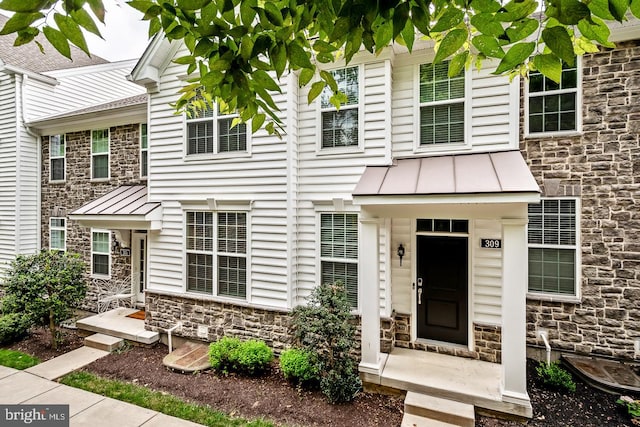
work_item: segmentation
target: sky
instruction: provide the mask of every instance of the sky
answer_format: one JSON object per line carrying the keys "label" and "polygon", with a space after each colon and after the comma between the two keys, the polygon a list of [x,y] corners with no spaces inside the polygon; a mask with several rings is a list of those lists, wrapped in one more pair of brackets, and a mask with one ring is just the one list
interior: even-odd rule
{"label": "sky", "polygon": [[126,60],[139,58],[144,51],[148,43],[148,22],[141,20],[142,14],[128,5],[122,0],[103,0],[106,11],[105,20],[106,26],[98,22],[98,27],[103,36],[104,40],[92,34],[85,34],[90,52],[110,61]]}

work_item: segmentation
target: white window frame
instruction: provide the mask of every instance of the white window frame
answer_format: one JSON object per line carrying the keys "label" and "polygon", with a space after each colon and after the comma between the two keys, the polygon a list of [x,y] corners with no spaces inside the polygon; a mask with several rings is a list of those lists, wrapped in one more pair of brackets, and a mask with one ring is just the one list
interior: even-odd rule
{"label": "white window frame", "polygon": [[[98,278],[110,278],[112,269],[111,268],[112,259],[111,254],[111,244],[112,238],[110,230],[102,229],[97,229],[91,228],[91,237],[90,241],[91,249],[91,276]],[[94,260],[93,258],[94,254],[101,255],[108,255],[108,267],[109,271],[106,275],[102,273],[94,273]],[[98,252],[94,251],[94,233],[106,233],[108,236],[108,248],[107,252]]]}
{"label": "white window frame", "polygon": [[[361,291],[361,281],[360,248],[360,237],[362,233],[360,222],[360,212],[354,205],[353,209],[348,209],[352,206],[344,206],[344,209],[338,210],[316,210],[316,270],[317,284],[322,281],[322,261],[356,264],[358,271],[356,296],[357,300],[357,305],[351,308],[353,313],[360,313],[361,303],[362,298]],[[321,251],[321,245],[322,241],[321,230],[322,216],[327,214],[332,215],[343,215],[347,214],[356,216],[357,222],[358,244],[358,255],[357,259],[345,258],[323,257]]]}
{"label": "white window frame", "polygon": [[[140,179],[147,179],[149,171],[149,153],[148,146],[149,148],[148,140],[149,142],[148,133],[148,127],[147,123],[141,123],[140,126]],[[143,157],[146,157],[146,171],[144,166]],[[143,144],[143,140],[147,143],[145,148]]]}
{"label": "white window frame", "polygon": [[[323,126],[322,119],[323,113],[338,111],[333,105],[322,107],[322,93],[316,100],[316,127],[318,130],[318,134],[316,142],[316,155],[331,155],[349,153],[359,153],[363,151],[364,147],[364,112],[362,107],[364,103],[364,64],[356,64],[354,65],[345,66],[324,70],[330,73],[351,68],[356,68],[358,75],[358,103],[349,105],[341,105],[340,110],[353,109],[357,109],[358,113],[358,134],[357,132],[358,143],[353,145],[332,147],[323,147]],[[330,91],[328,85],[323,92]]]}
{"label": "white window frame", "polygon": [[[66,252],[67,222],[66,217],[50,217],[49,226],[49,250],[58,250]],[[52,237],[53,231],[63,232],[62,248],[54,247],[52,245]],[[54,226],[53,223],[54,220],[63,220],[63,226]]]}
{"label": "white window frame", "polygon": [[[238,113],[228,114],[220,114],[217,104],[213,103],[211,115],[204,117],[199,116],[190,118],[185,114],[183,115],[184,143],[184,149],[183,156],[184,160],[189,161],[207,160],[213,158],[219,159],[222,158],[230,158],[247,157],[251,156],[251,144],[252,140],[251,125],[250,121],[235,126],[245,125],[246,141],[246,146],[245,150],[229,151],[219,151],[219,124],[220,120],[233,119],[239,117]],[[212,122],[213,129],[212,136],[212,152],[198,153],[189,153],[189,124],[208,121]],[[204,115],[201,111],[200,115]]]}
{"label": "white window frame", "polygon": [[[66,151],[67,143],[66,134],[58,134],[54,135],[50,135],[49,138],[49,182],[55,183],[66,182]],[[58,160],[62,158],[63,166],[63,179],[53,179],[53,160]],[[53,155],[52,146],[52,138],[58,137],[62,143],[64,148],[64,152],[62,156],[58,155]]]}
{"label": "white window frame", "polygon": [[[414,84],[414,153],[445,153],[455,151],[469,150],[471,148],[472,110],[472,72],[468,70],[464,70],[464,98],[459,98],[425,103],[421,103],[420,98],[420,65],[432,63],[433,56],[426,61],[417,62],[414,66],[414,74],[413,78]],[[429,106],[446,105],[463,102],[464,118],[463,143],[440,143],[425,145],[420,145],[421,131],[421,116],[420,111],[422,106]]]}
{"label": "white window frame", "polygon": [[[91,161],[90,179],[93,181],[105,181],[110,179],[110,148],[111,144],[110,137],[110,128],[102,128],[100,129],[92,129],[90,132]],[[107,131],[107,143],[108,145],[107,152],[94,153],[93,148],[94,131],[103,131],[105,130]],[[105,156],[106,154],[107,160],[107,177],[103,177],[95,178],[94,173],[95,164],[94,163],[95,157],[101,156]]]}
{"label": "white window frame", "polygon": [[545,200],[572,200],[575,204],[575,245],[545,244],[540,244],[528,243],[528,237],[529,231],[527,227],[527,253],[529,248],[556,249],[569,249],[574,251],[574,258],[575,262],[574,269],[574,294],[562,294],[551,292],[533,291],[529,291],[529,276],[527,273],[527,298],[533,299],[553,301],[572,302],[580,302],[581,296],[581,240],[580,236],[581,206],[580,199],[575,197],[542,197],[540,204]]}
{"label": "white window frame", "polygon": [[[580,135],[582,132],[582,122],[583,118],[582,105],[582,87],[583,73],[582,56],[576,56],[576,88],[568,89],[562,89],[550,91],[530,92],[528,79],[524,79],[524,129],[525,137],[530,138],[542,138],[550,136],[563,136]],[[576,99],[576,130],[556,131],[531,132],[529,126],[529,97],[540,97],[548,95],[566,94],[567,93],[575,93]]]}
{"label": "white window frame", "polygon": [[[251,258],[250,254],[251,242],[251,217],[250,213],[251,207],[251,202],[247,203],[236,201],[229,203],[223,201],[219,201],[213,204],[213,209],[197,204],[186,203],[182,205],[183,211],[184,236],[183,243],[183,260],[185,267],[183,277],[183,289],[185,293],[202,296],[216,300],[227,302],[249,301],[251,297]],[[246,229],[245,254],[223,252],[218,250],[218,213],[242,213],[246,215]],[[246,270],[245,283],[245,297],[237,296],[220,295],[219,289],[218,255],[226,256],[241,257],[245,258],[245,266]],[[191,212],[207,212],[212,213],[213,217],[212,230],[213,241],[212,251],[191,250],[187,248],[187,213]],[[212,256],[212,293],[194,291],[188,289],[188,253],[198,253]]]}

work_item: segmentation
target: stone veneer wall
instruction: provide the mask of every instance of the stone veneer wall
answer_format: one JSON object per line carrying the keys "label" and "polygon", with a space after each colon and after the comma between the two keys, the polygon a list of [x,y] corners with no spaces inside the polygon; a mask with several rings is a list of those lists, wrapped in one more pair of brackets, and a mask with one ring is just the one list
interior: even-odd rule
{"label": "stone veneer wall", "polygon": [[[583,126],[581,135],[563,137],[525,138],[521,135],[521,150],[545,197],[577,196],[582,200],[580,214],[582,263],[580,288],[582,299],[578,302],[553,302],[531,299],[527,303],[527,341],[529,345],[543,345],[536,335],[537,329],[542,328],[549,330],[550,344],[554,349],[592,355],[607,356],[630,359],[638,356],[634,351],[634,341],[640,338],[640,56],[640,41],[620,43],[617,48],[583,56],[582,105]],[[520,106],[524,119],[524,104]]]}
{"label": "stone veneer wall", "polygon": [[[140,179],[139,154],[139,124],[110,127],[110,179],[91,181],[91,130],[66,133],[66,166],[64,182],[49,182],[50,171],[49,152],[49,136],[42,137],[41,199],[42,247],[49,248],[49,220],[51,216],[67,218],[67,226],[66,243],[67,251],[80,253],[87,266],[86,278],[91,283],[83,308],[96,312],[96,302],[99,289],[90,277],[91,265],[91,232],[89,228],[81,227],[76,222],[68,220],[68,215],[76,209],[116,188],[121,185],[136,184],[147,181]],[[111,278],[123,278],[131,274],[130,257],[123,257],[118,254],[111,253]]]}
{"label": "stone veneer wall", "polygon": [[497,326],[473,324],[474,330],[474,350],[470,351],[466,349],[452,346],[442,346],[431,344],[424,342],[415,342],[411,340],[411,315],[398,313],[394,313],[393,318],[395,322],[395,346],[400,347],[451,355],[481,360],[494,363],[501,363],[501,328]]}

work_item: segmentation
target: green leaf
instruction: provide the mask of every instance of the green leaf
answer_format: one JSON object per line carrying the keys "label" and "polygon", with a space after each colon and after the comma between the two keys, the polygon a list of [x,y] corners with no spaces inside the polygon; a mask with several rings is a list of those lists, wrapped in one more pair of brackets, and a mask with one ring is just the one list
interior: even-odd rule
{"label": "green leaf", "polygon": [[89,55],[89,51],[83,34],[79,26],[70,16],[67,16],[57,13],[54,14],[54,19],[59,29],[69,41]]}
{"label": "green leaf", "polygon": [[10,18],[9,18],[0,32],[0,35],[5,35],[27,29],[34,21],[44,18],[43,14],[39,12],[34,13],[16,13]]}
{"label": "green leaf", "polygon": [[609,10],[608,0],[592,0],[588,5],[589,10],[595,15],[600,18],[606,20],[613,20],[615,19]]}
{"label": "green leaf", "polygon": [[288,46],[289,59],[292,66],[302,68],[314,68],[310,61],[308,53],[304,49],[295,39]]}
{"label": "green leaf", "polygon": [[640,0],[631,0],[630,6],[630,10],[633,15],[637,18],[640,18]]}
{"label": "green leaf", "polygon": [[252,120],[252,133],[256,133],[262,126],[263,125],[266,118],[265,114],[260,113],[255,115],[254,116]]}
{"label": "green leaf", "polygon": [[436,64],[440,62],[457,52],[462,46],[467,39],[468,34],[466,30],[459,29],[455,29],[448,32],[442,41],[439,47],[433,60],[433,63]]}
{"label": "green leaf", "polygon": [[71,59],[71,55],[70,48],[67,38],[63,34],[63,33],[54,28],[46,26],[42,30],[46,38],[57,51],[67,58]]}
{"label": "green leaf", "polygon": [[155,17],[149,20],[149,26],[148,37],[150,38],[156,34],[162,29],[162,25],[160,21],[157,17]]}
{"label": "green leaf", "polygon": [[316,81],[318,82],[313,83],[310,90],[309,89],[308,98],[308,102],[310,105],[313,101],[315,99],[321,94],[324,89],[325,85],[325,82],[321,81]]}
{"label": "green leaf", "polygon": [[197,57],[208,57],[210,52],[214,46],[213,42],[207,37],[202,37],[197,43],[192,54]]}
{"label": "green leaf", "polygon": [[267,0],[264,5],[264,9],[268,20],[274,25],[278,27],[283,25],[284,20],[283,19],[281,10],[273,3]]}
{"label": "green leaf", "polygon": [[286,48],[281,45],[275,45],[270,53],[271,62],[278,78],[282,75],[286,66],[287,60],[287,55]]}
{"label": "green leaf", "polygon": [[411,21],[420,32],[425,35],[430,35],[430,18],[428,13],[420,7],[414,6],[411,10]]}
{"label": "green leaf", "polygon": [[32,41],[40,32],[37,28],[30,27],[18,32],[18,36],[14,42],[14,46],[18,46],[26,44]]}
{"label": "green leaf", "polygon": [[595,40],[603,46],[612,48],[616,45],[613,43],[608,41],[610,33],[608,26],[599,18],[592,16],[590,21],[583,19],[578,24],[578,29],[583,36],[591,40]]}
{"label": "green leaf", "polygon": [[210,0],[177,0],[177,6],[182,9],[185,10],[198,10],[210,3]]}
{"label": "green leaf", "polygon": [[590,15],[589,7],[584,3],[578,0],[555,0],[547,9],[547,16],[555,18],[561,23],[567,25],[575,25],[582,19]]}
{"label": "green leaf", "polygon": [[458,76],[463,70],[466,64],[467,60],[469,56],[469,51],[462,51],[451,59],[448,70],[448,76],[451,78]]}
{"label": "green leaf", "polygon": [[226,71],[230,69],[231,65],[231,61],[224,59],[219,58],[214,60],[210,61],[209,66],[211,71]]}
{"label": "green leaf", "polygon": [[337,83],[334,78],[333,74],[325,70],[321,70],[319,74],[322,79],[329,86],[333,93],[338,91],[338,87]]}
{"label": "green leaf", "polygon": [[508,38],[511,43],[515,43],[528,37],[536,31],[539,27],[539,23],[538,19],[525,18],[519,21],[513,23],[512,26],[506,29],[506,33]]}
{"label": "green leaf", "polygon": [[395,39],[405,28],[409,17],[410,5],[407,1],[407,3],[402,3],[397,7],[395,9],[393,15],[393,34],[392,38]]}
{"label": "green leaf", "polygon": [[489,13],[494,13],[498,11],[502,7],[500,3],[494,0],[472,0],[471,6],[474,10],[478,12]]}
{"label": "green leaf", "polygon": [[496,20],[493,14],[485,13],[481,13],[471,17],[470,21],[473,26],[479,31],[483,34],[490,36],[497,37],[501,36],[504,32],[504,29],[501,23]]}
{"label": "green leaf", "polygon": [[222,73],[218,71],[211,71],[205,75],[201,77],[201,82],[203,86],[208,87],[214,87],[218,85],[224,78],[224,73]]}
{"label": "green leaf", "polygon": [[522,42],[514,45],[508,50],[493,74],[501,74],[514,69],[525,61],[534,51],[536,44],[535,42],[528,42],[526,43]]}
{"label": "green leaf", "polygon": [[299,74],[298,83],[300,87],[305,86],[309,83],[315,74],[315,71],[311,69],[305,68],[303,68]]}
{"label": "green leaf", "polygon": [[550,54],[541,54],[533,57],[533,64],[536,69],[541,73],[555,82],[560,83],[562,72],[562,62],[556,55]]}
{"label": "green leaf", "polygon": [[608,0],[609,10],[614,17],[617,21],[621,22],[625,19],[625,14],[630,5],[629,0]]}
{"label": "green leaf", "polygon": [[166,35],[169,40],[179,40],[185,37],[188,32],[186,28],[180,25],[176,25],[171,31],[169,31]]}
{"label": "green leaf", "polygon": [[488,57],[499,58],[503,58],[505,54],[500,44],[496,38],[486,35],[478,35],[473,38],[472,41],[473,46],[477,48],[481,53]]}
{"label": "green leaf", "polygon": [[72,10],[70,14],[75,22],[86,30],[102,38],[101,34],[98,28],[93,20],[89,14],[86,10],[81,8],[73,11]]}
{"label": "green leaf", "polygon": [[542,38],[548,48],[557,56],[570,65],[573,66],[575,59],[575,54],[573,48],[573,44],[565,26],[557,26],[555,27],[547,28],[542,31]]}
{"label": "green leaf", "polygon": [[317,40],[313,45],[313,49],[318,52],[332,52],[338,49],[333,45],[326,42],[322,40]]}
{"label": "green leaf", "polygon": [[413,47],[415,40],[415,28],[413,23],[408,19],[404,28],[401,33],[402,38],[406,45],[409,52],[412,52]]}
{"label": "green leaf", "polygon": [[349,32],[351,25],[348,17],[339,17],[334,26],[333,30],[329,39],[329,43],[340,39],[346,35]]}
{"label": "green leaf", "polygon": [[254,7],[257,7],[257,0],[245,0],[240,2],[240,14],[243,25],[249,26],[253,25],[253,22],[256,16],[256,12]]}
{"label": "green leaf", "polygon": [[278,92],[282,93],[280,85],[275,82],[268,73],[262,70],[257,70],[253,72],[252,76],[255,82],[265,89],[272,91]]}
{"label": "green leaf", "polygon": [[157,4],[153,2],[148,0],[131,0],[126,3],[130,6],[144,14],[153,6]]}
{"label": "green leaf", "polygon": [[537,10],[538,6],[538,2],[535,0],[512,0],[505,5],[503,9],[495,14],[496,19],[503,22],[511,22],[519,20],[529,16]]}
{"label": "green leaf", "polygon": [[351,32],[347,38],[347,41],[345,45],[345,60],[348,64],[354,55],[359,52],[363,41],[362,34],[363,36],[363,30],[360,26]]}
{"label": "green leaf", "polygon": [[431,30],[433,32],[443,32],[453,28],[464,20],[464,12],[454,6],[449,6]]}
{"label": "green leaf", "polygon": [[94,14],[99,20],[100,22],[104,23],[105,11],[104,5],[102,1],[103,0],[87,0],[87,2],[90,6],[91,9]]}
{"label": "green leaf", "polygon": [[378,27],[375,33],[375,47],[378,52],[390,43],[392,39],[393,35],[393,26],[391,21],[385,21],[382,25]]}
{"label": "green leaf", "polygon": [[17,12],[22,13],[33,13],[38,12],[48,4],[48,0],[4,0],[0,2],[0,9],[7,11]]}
{"label": "green leaf", "polygon": [[193,64],[195,63],[195,59],[193,56],[189,55],[185,56],[179,57],[173,60],[174,63],[184,65]]}
{"label": "green leaf", "polygon": [[248,61],[251,59],[254,46],[254,42],[250,36],[246,35],[242,37],[240,47],[240,54],[242,58],[246,61]]}

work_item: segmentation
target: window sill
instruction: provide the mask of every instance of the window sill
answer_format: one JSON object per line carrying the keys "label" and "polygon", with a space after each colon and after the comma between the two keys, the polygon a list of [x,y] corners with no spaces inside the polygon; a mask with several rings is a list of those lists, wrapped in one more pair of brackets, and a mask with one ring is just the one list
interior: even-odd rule
{"label": "window sill", "polygon": [[568,295],[550,294],[531,292],[527,292],[526,296],[527,300],[539,301],[548,302],[558,302],[574,304],[579,304],[583,301],[578,296],[574,295]]}
{"label": "window sill", "polygon": [[63,180],[49,180],[49,182],[48,183],[52,185],[61,185],[66,183],[66,179],[61,179]]}
{"label": "window sill", "polygon": [[110,178],[93,178],[89,180],[91,181],[89,182],[94,183],[108,183],[110,180]]}
{"label": "window sill", "polygon": [[197,297],[216,302],[225,303],[229,303],[241,305],[247,307],[251,306],[248,301],[246,297],[235,297],[219,296],[208,293],[189,290],[186,290],[186,294],[192,297]]}
{"label": "window sill", "polygon": [[110,280],[111,280],[111,276],[109,275],[93,274],[93,273],[89,276],[93,279]]}
{"label": "window sill", "polygon": [[184,162],[192,162],[196,163],[198,162],[202,163],[219,160],[231,160],[241,158],[249,158],[253,155],[247,151],[243,151],[241,152],[231,152],[217,153],[195,154],[185,154],[183,158]]}
{"label": "window sill", "polygon": [[577,137],[582,136],[582,131],[573,130],[571,131],[545,132],[535,133],[525,133],[524,136],[525,139],[532,139],[549,138],[558,137],[556,138],[573,137]]}
{"label": "window sill", "polygon": [[451,152],[470,151],[472,148],[470,144],[448,143],[438,143],[436,144],[432,144],[421,146],[417,146],[413,149],[414,154],[427,154],[425,153],[434,154],[446,154]]}
{"label": "window sill", "polygon": [[323,148],[319,147],[316,150],[316,156],[329,156],[346,155],[359,154],[364,153],[364,149],[360,145],[354,146],[340,147]]}

